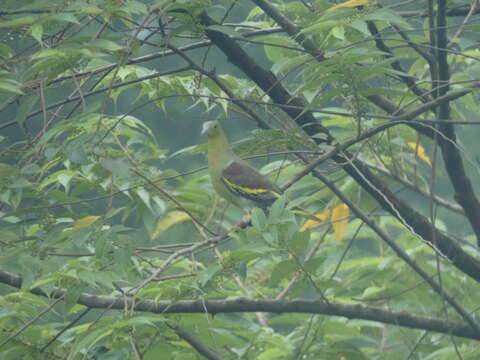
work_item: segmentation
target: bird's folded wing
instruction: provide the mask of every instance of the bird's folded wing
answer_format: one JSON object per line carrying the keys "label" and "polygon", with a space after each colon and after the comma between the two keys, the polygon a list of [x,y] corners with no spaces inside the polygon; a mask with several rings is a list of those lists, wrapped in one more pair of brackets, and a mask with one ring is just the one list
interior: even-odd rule
{"label": "bird's folded wing", "polygon": [[281,191],[277,186],[270,182],[268,178],[246,163],[240,160],[233,160],[222,170],[222,181],[229,190],[236,195],[243,197],[262,204],[268,205],[280,196]]}

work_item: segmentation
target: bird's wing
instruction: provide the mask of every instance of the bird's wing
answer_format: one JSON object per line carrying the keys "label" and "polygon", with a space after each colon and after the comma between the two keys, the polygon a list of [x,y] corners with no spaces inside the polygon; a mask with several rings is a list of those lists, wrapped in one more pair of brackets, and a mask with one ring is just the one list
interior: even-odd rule
{"label": "bird's wing", "polygon": [[266,177],[257,171],[257,170],[241,160],[237,159],[232,161],[222,170],[222,181],[231,192],[239,196],[249,199],[262,205],[269,205],[280,196],[281,190]]}

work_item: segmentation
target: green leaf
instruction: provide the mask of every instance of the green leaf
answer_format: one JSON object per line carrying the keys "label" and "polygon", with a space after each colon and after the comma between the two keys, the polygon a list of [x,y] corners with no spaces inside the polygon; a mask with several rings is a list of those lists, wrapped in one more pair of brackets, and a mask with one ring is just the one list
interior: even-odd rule
{"label": "green leaf", "polygon": [[68,288],[64,299],[65,303],[65,312],[68,313],[77,302],[78,299],[82,293],[85,289],[85,286],[81,284],[76,283],[75,285]]}
{"label": "green leaf", "polygon": [[75,15],[71,13],[54,13],[56,14],[51,14],[49,17],[50,20],[52,20],[64,22],[69,22],[78,24],[79,22]]}
{"label": "green leaf", "polygon": [[229,26],[215,25],[211,25],[213,26],[208,26],[207,29],[210,30],[217,31],[233,37],[238,37],[240,34],[231,27]]}
{"label": "green leaf", "polygon": [[109,242],[111,239],[105,234],[103,234],[97,238],[95,242],[95,254],[96,258],[100,259],[103,258],[106,252],[105,250],[109,248]]}
{"label": "green leaf", "polygon": [[129,251],[129,249],[123,248],[119,248],[114,250],[114,255],[115,263],[118,270],[119,268],[121,273],[127,273],[131,265],[131,259],[132,251]]}
{"label": "green leaf", "polygon": [[37,95],[31,95],[21,98],[21,102],[16,114],[16,120],[19,125],[23,126],[24,123],[28,115],[36,104],[39,98]]}
{"label": "green leaf", "polygon": [[252,218],[252,224],[257,230],[261,231],[265,229],[267,223],[267,219],[263,210],[259,208],[254,208],[252,211],[251,220]]}
{"label": "green leaf", "polygon": [[87,350],[95,344],[104,338],[111,335],[115,329],[111,326],[106,327],[102,327],[97,329],[90,330],[86,336],[74,346],[69,356],[74,356],[78,353]]}
{"label": "green leaf", "polygon": [[286,196],[282,195],[273,203],[270,209],[269,218],[271,223],[277,222],[287,215],[288,210],[285,209],[286,201],[285,197]]}
{"label": "green leaf", "polygon": [[345,28],[342,26],[337,26],[333,28],[332,27],[331,33],[333,36],[340,40],[345,40]]}
{"label": "green leaf", "polygon": [[33,25],[30,30],[33,37],[38,41],[40,45],[43,45],[42,37],[43,35],[43,28],[42,24],[38,23],[37,23]]}
{"label": "green leaf", "polygon": [[0,28],[12,28],[19,27],[32,24],[36,22],[37,21],[37,17],[33,16],[25,16],[27,17],[23,17],[17,18],[13,20],[0,22]]}
{"label": "green leaf", "polygon": [[297,265],[296,261],[292,260],[285,260],[276,265],[271,274],[270,279],[271,284],[275,284],[279,285],[280,281],[287,277],[288,277],[294,273],[297,269]]}
{"label": "green leaf", "polygon": [[392,9],[384,8],[379,9],[366,15],[363,19],[366,21],[386,21],[400,26],[408,30],[412,30],[412,28],[408,22],[394,11]]}
{"label": "green leaf", "polygon": [[202,286],[204,286],[213,278],[217,275],[217,274],[222,268],[220,265],[216,264],[209,266],[206,270],[202,271],[196,278]]}
{"label": "green leaf", "polygon": [[151,346],[148,349],[144,354],[143,359],[146,360],[157,360],[161,359],[165,357],[165,354],[171,354],[173,349],[171,345],[165,342],[166,343],[158,343]]}
{"label": "green leaf", "polygon": [[288,245],[290,250],[298,257],[300,257],[304,255],[309,243],[310,239],[310,231],[306,231],[300,232],[296,232],[293,236]]}
{"label": "green leaf", "polygon": [[355,20],[347,25],[357,30],[363,34],[364,35],[371,36],[370,31],[369,33],[368,27],[365,21],[359,20]]}
{"label": "green leaf", "polygon": [[74,145],[68,147],[67,150],[67,155],[68,159],[74,163],[81,164],[87,164],[88,162],[88,157],[85,148],[86,147],[79,144],[72,144]]}
{"label": "green leaf", "polygon": [[114,42],[109,40],[103,39],[98,39],[93,42],[89,43],[89,45],[95,48],[96,48],[109,51],[117,51],[125,49],[123,48],[125,47],[121,46]]}
{"label": "green leaf", "polygon": [[151,203],[151,198],[149,192],[147,191],[143,188],[137,188],[135,192],[146,206],[151,210],[152,210]]}
{"label": "green leaf", "polygon": [[106,169],[110,171],[115,177],[125,177],[129,174],[130,170],[130,168],[129,164],[126,160],[122,159],[102,159],[101,161],[101,165]]}
{"label": "green leaf", "polygon": [[303,266],[306,271],[310,273],[315,273],[316,270],[325,262],[326,258],[322,257],[323,258],[318,257],[309,260],[304,263]]}
{"label": "green leaf", "polygon": [[13,50],[8,46],[4,44],[0,44],[0,56],[7,58],[13,56],[14,54]]}
{"label": "green leaf", "polygon": [[4,79],[0,79],[0,92],[5,92],[18,94],[22,95],[25,93],[18,87],[22,84],[14,80],[8,79],[2,78]]}

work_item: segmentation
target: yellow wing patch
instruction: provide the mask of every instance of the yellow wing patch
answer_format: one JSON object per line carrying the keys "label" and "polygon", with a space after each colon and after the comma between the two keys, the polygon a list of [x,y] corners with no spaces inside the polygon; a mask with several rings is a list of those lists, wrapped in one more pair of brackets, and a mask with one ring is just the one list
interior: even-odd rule
{"label": "yellow wing patch", "polygon": [[231,188],[234,192],[240,193],[244,193],[253,195],[257,194],[261,194],[269,192],[269,189],[259,188],[249,188],[243,187],[237,184],[235,184],[229,181],[224,177],[222,177],[222,179],[227,186]]}

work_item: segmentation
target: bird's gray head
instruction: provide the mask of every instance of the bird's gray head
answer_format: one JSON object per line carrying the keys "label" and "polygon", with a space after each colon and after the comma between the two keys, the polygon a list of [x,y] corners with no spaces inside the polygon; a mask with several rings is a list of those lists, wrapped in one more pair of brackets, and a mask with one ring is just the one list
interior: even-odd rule
{"label": "bird's gray head", "polygon": [[222,130],[222,129],[218,121],[208,121],[203,124],[203,126],[201,134],[205,134],[210,138],[212,138],[221,134]]}

